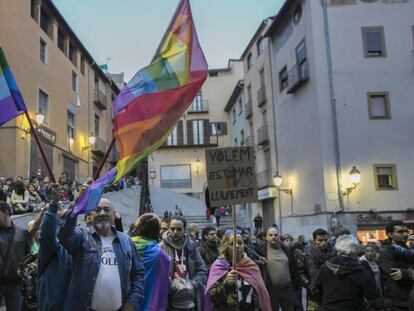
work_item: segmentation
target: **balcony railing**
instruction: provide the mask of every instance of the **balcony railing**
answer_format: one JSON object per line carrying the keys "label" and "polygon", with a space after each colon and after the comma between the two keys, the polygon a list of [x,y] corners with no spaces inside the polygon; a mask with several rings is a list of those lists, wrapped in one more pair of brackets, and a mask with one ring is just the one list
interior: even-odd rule
{"label": "balcony railing", "polygon": [[102,110],[106,110],[107,108],[107,98],[105,94],[101,91],[99,89],[95,89],[94,99],[94,103]]}
{"label": "balcony railing", "polygon": [[288,94],[292,94],[296,92],[299,88],[309,80],[309,68],[307,59],[305,59],[299,63],[296,64],[288,73],[288,88],[287,92]]}
{"label": "balcony railing", "polygon": [[257,95],[258,103],[258,107],[262,107],[266,102],[267,101],[266,96],[266,92],[265,87],[262,87],[258,90]]}
{"label": "balcony railing", "polygon": [[245,117],[246,119],[250,118],[253,114],[252,102],[249,100],[245,105]]}
{"label": "balcony railing", "polygon": [[245,145],[248,146],[254,146],[254,137],[252,136],[247,136],[245,139]]}
{"label": "balcony railing", "polygon": [[189,109],[188,108],[188,113],[205,113],[209,111],[208,108],[208,101],[206,100],[194,100]]}
{"label": "balcony railing", "polygon": [[264,188],[268,187],[273,186],[272,170],[268,169],[257,174],[256,179],[257,177],[257,183],[258,189]]}
{"label": "balcony railing", "polygon": [[107,145],[105,141],[102,139],[97,137],[94,145],[92,146],[91,151],[92,152],[95,154],[100,155],[104,155],[107,149]]}
{"label": "balcony railing", "polygon": [[171,138],[171,136],[160,146],[162,147],[172,147],[183,146],[184,144],[184,138],[182,135],[178,135]]}
{"label": "balcony railing", "polygon": [[269,129],[268,125],[264,125],[257,130],[258,134],[258,144],[261,145],[267,144],[269,141]]}

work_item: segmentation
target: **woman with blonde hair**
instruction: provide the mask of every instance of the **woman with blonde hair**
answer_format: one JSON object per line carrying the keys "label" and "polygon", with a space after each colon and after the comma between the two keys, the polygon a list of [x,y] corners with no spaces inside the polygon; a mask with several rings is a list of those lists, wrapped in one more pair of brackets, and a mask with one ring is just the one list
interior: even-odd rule
{"label": "woman with blonde hair", "polygon": [[232,268],[234,235],[231,230],[226,232],[221,244],[219,257],[213,264],[210,271],[206,291],[206,300],[205,311],[223,311],[221,310],[232,311],[254,311],[258,310],[267,311],[271,311],[271,305],[269,296],[257,265],[243,252],[244,248],[244,244],[241,236],[238,232],[236,239],[235,269]]}

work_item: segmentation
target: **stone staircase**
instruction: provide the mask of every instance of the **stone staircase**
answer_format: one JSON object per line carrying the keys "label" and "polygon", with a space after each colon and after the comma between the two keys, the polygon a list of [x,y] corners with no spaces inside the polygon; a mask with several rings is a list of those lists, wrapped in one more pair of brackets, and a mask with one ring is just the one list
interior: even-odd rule
{"label": "stone staircase", "polygon": [[[200,231],[207,226],[215,226],[213,227],[224,229],[233,227],[232,226],[232,217],[231,215],[221,216],[220,221],[220,227],[218,227],[212,222],[213,220],[213,216],[211,216],[210,221],[207,221],[206,216],[204,215],[192,215],[186,216],[184,215],[187,221],[187,226],[192,223],[196,223],[197,224]],[[245,214],[243,213],[237,213],[237,217],[236,221],[238,226],[245,227],[249,227],[248,220]]]}

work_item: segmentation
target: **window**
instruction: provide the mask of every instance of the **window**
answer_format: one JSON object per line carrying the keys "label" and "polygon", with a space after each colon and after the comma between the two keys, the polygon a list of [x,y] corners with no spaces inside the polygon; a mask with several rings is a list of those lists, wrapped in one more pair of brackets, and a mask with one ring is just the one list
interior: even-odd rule
{"label": "window", "polygon": [[37,15],[36,0],[31,0],[31,16],[37,23]]}
{"label": "window", "polygon": [[177,145],[177,137],[178,139],[177,127],[175,127],[171,133],[167,140],[167,145]]}
{"label": "window", "polygon": [[170,146],[183,145],[183,121],[180,120],[177,124],[173,131],[171,133],[164,145]]}
{"label": "window", "polygon": [[296,59],[298,64],[303,63],[306,59],[306,47],[305,40],[302,40],[296,48]]}
{"label": "window", "polygon": [[243,146],[245,141],[244,130],[241,130],[240,133],[241,138],[240,143],[241,146]]}
{"label": "window", "polygon": [[302,9],[301,5],[299,5],[294,9],[293,14],[293,20],[295,25],[297,25],[299,22],[301,18],[302,14]]}
{"label": "window", "polygon": [[100,122],[100,116],[96,114],[95,113],[94,122],[94,133],[96,138],[100,137],[99,136]]}
{"label": "window", "polygon": [[202,102],[202,93],[200,89],[197,94],[193,101],[192,105],[191,106],[190,111],[196,112],[200,112],[203,111]]}
{"label": "window", "polygon": [[386,57],[385,41],[384,32],[384,28],[381,26],[377,27],[363,27],[362,30],[363,42],[364,54],[366,58],[373,57]]}
{"label": "window", "polygon": [[280,92],[281,92],[288,87],[288,77],[287,66],[285,66],[279,73],[279,88]]}
{"label": "window", "polygon": [[240,116],[243,112],[243,107],[242,98],[239,98],[238,104],[239,108],[239,114]]}
{"label": "window", "polygon": [[372,119],[389,119],[391,118],[389,102],[389,97],[388,93],[368,93],[368,106],[369,118]]}
{"label": "window", "polygon": [[58,47],[66,56],[65,36],[64,34],[59,28],[58,30]]}
{"label": "window", "polygon": [[76,93],[78,93],[78,76],[76,72],[74,71],[72,71],[72,91]]}
{"label": "window", "polygon": [[225,122],[213,122],[211,123],[210,124],[210,132],[211,136],[222,135],[226,135],[227,133],[227,123]]}
{"label": "window", "polygon": [[236,121],[236,108],[233,108],[232,111],[232,123],[233,125]]}
{"label": "window", "polygon": [[71,159],[63,154],[63,171],[65,171],[68,175],[68,176],[71,180],[75,180],[76,174],[76,161],[72,159]]}
{"label": "window", "polygon": [[43,91],[39,89],[38,100],[38,104],[39,112],[42,112],[45,116],[45,120],[46,122],[47,118],[49,110],[49,95]]}
{"label": "window", "polygon": [[43,31],[52,39],[53,39],[53,29],[51,24],[51,20],[47,13],[42,9],[41,8],[40,19],[40,26]]}
{"label": "window", "polygon": [[191,188],[191,165],[171,165],[169,166],[161,166],[161,188]]}
{"label": "window", "polygon": [[238,141],[237,137],[235,138],[234,139],[234,146],[237,147],[238,145]]}
{"label": "window", "polygon": [[80,63],[81,67],[80,65],[81,74],[84,75],[85,75],[85,59],[82,55],[81,57],[81,65]]}
{"label": "window", "polygon": [[248,71],[252,66],[253,64],[253,60],[252,53],[249,53],[247,57],[247,67]]}
{"label": "window", "polygon": [[250,102],[252,101],[252,97],[251,86],[250,84],[247,88],[248,101]]}
{"label": "window", "polygon": [[264,51],[264,38],[262,37],[260,37],[257,43],[257,51],[258,55],[261,55]]}
{"label": "window", "polygon": [[195,145],[205,144],[204,122],[204,121],[205,120],[193,120],[192,123],[193,143]]}
{"label": "window", "polygon": [[394,164],[375,164],[374,166],[374,170],[376,189],[377,191],[384,190],[398,190],[397,178],[396,169],[396,165]]}
{"label": "window", "polygon": [[41,38],[40,39],[40,60],[43,64],[47,65],[48,61],[48,55],[47,42]]}
{"label": "window", "polygon": [[70,42],[69,45],[69,58],[71,62],[75,65],[76,68],[77,65],[77,53],[75,48]]}
{"label": "window", "polygon": [[75,115],[72,111],[68,109],[67,112],[67,131],[68,149],[70,150],[72,144],[75,138]]}

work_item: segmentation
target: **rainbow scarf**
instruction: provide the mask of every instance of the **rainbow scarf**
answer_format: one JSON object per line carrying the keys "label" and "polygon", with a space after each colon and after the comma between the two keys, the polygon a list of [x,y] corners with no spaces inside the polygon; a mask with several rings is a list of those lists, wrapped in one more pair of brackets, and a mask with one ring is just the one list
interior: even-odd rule
{"label": "rainbow scarf", "polygon": [[4,53],[0,46],[0,126],[9,121],[17,117],[22,113],[27,111],[27,109],[12,73]]}
{"label": "rainbow scarf", "polygon": [[[264,283],[258,267],[249,257],[245,256],[236,266],[236,270],[241,277],[246,281],[254,288],[258,295],[260,306],[261,311],[271,311],[271,305],[270,298]],[[212,311],[212,304],[208,292],[212,285],[217,282],[229,272],[232,268],[229,262],[223,258],[219,257],[212,265],[209,273],[209,277],[207,282],[207,286],[205,291],[204,304],[204,311]]]}
{"label": "rainbow scarf", "polygon": [[[150,64],[137,72],[121,92],[113,103],[115,136],[120,148],[120,158],[115,169],[108,172],[83,192],[72,213],[72,217],[96,208],[105,186],[117,181],[129,172],[144,158],[156,149],[167,139],[182,115],[189,107],[207,77],[208,67],[203,53],[199,44],[191,12],[189,0],[181,0],[172,20]],[[94,192],[90,195],[91,188]]]}
{"label": "rainbow scarf", "polygon": [[120,159],[117,164],[117,181],[135,167],[137,163],[156,149],[167,139],[182,115],[188,108],[207,77],[207,63],[199,44],[191,12],[189,0],[181,0],[172,20],[150,64],[137,72],[118,96],[113,106],[115,114],[114,126],[116,138],[120,148]]}
{"label": "rainbow scarf", "polygon": [[139,254],[144,263],[145,272],[144,281],[145,279],[144,298],[143,303],[139,306],[138,311],[165,311],[166,309],[168,297],[168,287],[169,283],[168,281],[169,275],[170,257],[158,246],[156,241],[137,236],[132,238]]}

